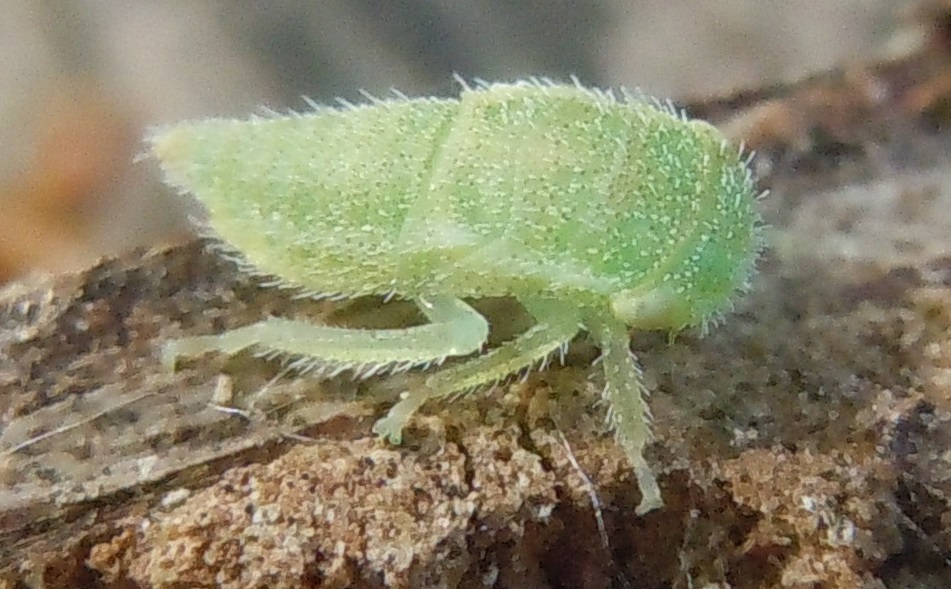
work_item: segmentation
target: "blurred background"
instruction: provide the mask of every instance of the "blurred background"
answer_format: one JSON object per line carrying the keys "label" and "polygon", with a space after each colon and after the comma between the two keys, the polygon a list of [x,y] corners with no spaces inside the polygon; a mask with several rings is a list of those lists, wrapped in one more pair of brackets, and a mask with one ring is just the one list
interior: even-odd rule
{"label": "blurred background", "polygon": [[588,85],[636,87],[656,96],[690,100],[793,80],[830,67],[872,60],[919,43],[913,23],[920,2],[889,0],[828,0],[671,2],[667,0],[350,0],[268,1],[0,0],[0,283],[37,272],[61,272],[83,268],[102,256],[187,238],[188,201],[161,187],[153,162],[135,161],[143,148],[141,139],[148,126],[207,116],[245,116],[262,106],[278,110],[307,108],[301,95],[329,104],[337,97],[360,101],[359,89],[384,96],[394,87],[408,94],[456,95],[452,73],[495,81],[538,75],[564,80],[574,73]]}

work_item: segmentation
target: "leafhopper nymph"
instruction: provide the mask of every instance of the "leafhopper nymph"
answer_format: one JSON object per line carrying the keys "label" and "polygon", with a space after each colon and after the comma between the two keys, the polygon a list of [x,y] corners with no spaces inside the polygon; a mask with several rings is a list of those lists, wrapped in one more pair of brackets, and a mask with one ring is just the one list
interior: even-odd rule
{"label": "leafhopper nymph", "polygon": [[[756,193],[746,160],[711,126],[637,96],[534,80],[515,83],[465,85],[459,99],[396,98],[341,108],[317,107],[305,114],[185,123],[157,130],[149,139],[170,184],[195,195],[208,210],[210,228],[251,267],[310,293],[407,298],[416,302],[429,323],[402,329],[370,330],[335,328],[273,318],[225,333],[174,340],[165,350],[167,361],[217,351],[231,354],[249,347],[294,358],[300,366],[349,368],[361,375],[437,364],[449,356],[467,358],[431,373],[424,387],[408,392],[374,427],[375,433],[398,444],[406,421],[425,401],[485,386],[532,366],[564,346],[581,330],[587,330],[600,347],[610,423],[631,462],[642,493],[639,514],[663,505],[658,484],[642,454],[651,437],[647,392],[629,346],[629,328],[676,331],[713,322],[747,284],[760,247],[759,217],[754,208]],[[499,296],[516,298],[536,321],[528,331],[494,349],[483,351],[490,324],[464,301]]]}

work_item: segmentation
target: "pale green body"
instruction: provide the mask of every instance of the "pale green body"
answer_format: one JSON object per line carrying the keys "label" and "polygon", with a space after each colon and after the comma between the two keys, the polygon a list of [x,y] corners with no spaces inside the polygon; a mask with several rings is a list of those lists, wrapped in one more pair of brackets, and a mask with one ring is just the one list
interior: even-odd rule
{"label": "pale green body", "polygon": [[391,293],[418,300],[432,324],[402,330],[366,331],[309,326],[276,319],[217,336],[179,340],[169,352],[171,358],[216,349],[231,352],[254,344],[320,362],[357,368],[422,364],[479,350],[488,334],[488,324],[460,299],[510,295],[520,300],[538,321],[537,327],[500,349],[430,376],[428,391],[411,394],[376,429],[396,441],[405,420],[425,399],[472,388],[526,367],[569,341],[581,327],[590,331],[603,348],[608,396],[619,437],[634,462],[644,495],[642,511],[661,504],[655,483],[641,452],[649,437],[648,414],[637,367],[629,357],[626,326],[675,330],[709,321],[747,281],[759,246],[753,187],[745,164],[712,127],[702,122],[681,120],[664,108],[577,87],[522,83],[465,90],[459,100],[394,100],[360,107],[246,121],[213,120],[172,127],[153,137],[154,149],[173,184],[194,193],[208,209],[210,226],[253,267],[311,292],[352,296]]}

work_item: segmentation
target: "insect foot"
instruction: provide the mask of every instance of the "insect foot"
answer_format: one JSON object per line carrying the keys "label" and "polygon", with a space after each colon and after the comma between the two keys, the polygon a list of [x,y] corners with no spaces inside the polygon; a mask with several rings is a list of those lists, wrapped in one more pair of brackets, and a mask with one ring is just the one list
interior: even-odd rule
{"label": "insect foot", "polygon": [[[149,140],[169,184],[196,197],[208,209],[208,228],[248,271],[275,277],[274,283],[312,295],[397,297],[415,300],[427,322],[402,329],[368,330],[328,327],[274,318],[220,334],[178,339],[164,350],[163,359],[170,368],[178,358],[212,351],[230,354],[246,348],[288,356],[300,369],[351,370],[360,376],[438,365],[451,356],[460,360],[431,374],[423,386],[406,393],[373,429],[379,436],[399,444],[406,421],[427,401],[478,389],[540,364],[585,329],[600,346],[609,422],[632,465],[642,494],[638,514],[663,505],[658,483],[643,455],[651,436],[648,394],[629,346],[629,329],[679,330],[714,323],[748,284],[761,244],[755,189],[745,156],[728,145],[716,129],[643,97],[536,80],[468,86],[460,80],[463,90],[458,99],[371,99],[368,104],[238,120],[215,119],[155,129]],[[488,297],[515,297],[536,321],[524,334],[485,351],[488,321],[464,301]]]}

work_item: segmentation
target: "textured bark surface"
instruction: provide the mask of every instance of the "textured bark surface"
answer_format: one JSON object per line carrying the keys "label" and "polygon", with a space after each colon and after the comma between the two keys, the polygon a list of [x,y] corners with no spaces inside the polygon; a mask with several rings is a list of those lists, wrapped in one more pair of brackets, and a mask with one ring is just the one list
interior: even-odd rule
{"label": "textured bark surface", "polygon": [[[947,587],[951,582],[949,522],[951,489],[951,139],[948,134],[951,70],[941,29],[930,44],[908,57],[691,107],[759,150],[758,168],[772,195],[762,202],[772,242],[751,293],[709,337],[635,333],[632,341],[651,384],[658,442],[651,450],[668,506],[641,519],[633,514],[639,496],[620,451],[601,429],[597,381],[589,365],[597,352],[579,340],[566,363],[487,394],[426,407],[398,449],[373,440],[369,428],[402,389],[420,385],[419,376],[381,377],[358,383],[282,374],[280,364],[244,355],[231,359],[209,355],[170,374],[158,360],[162,342],[181,333],[210,333],[272,314],[391,326],[412,320],[405,307],[390,304],[378,320],[374,300],[348,306],[291,299],[285,292],[263,289],[198,243],[111,260],[76,275],[6,289],[0,301],[0,587],[269,587],[902,587]],[[516,328],[504,300],[483,306],[501,332]]]}

